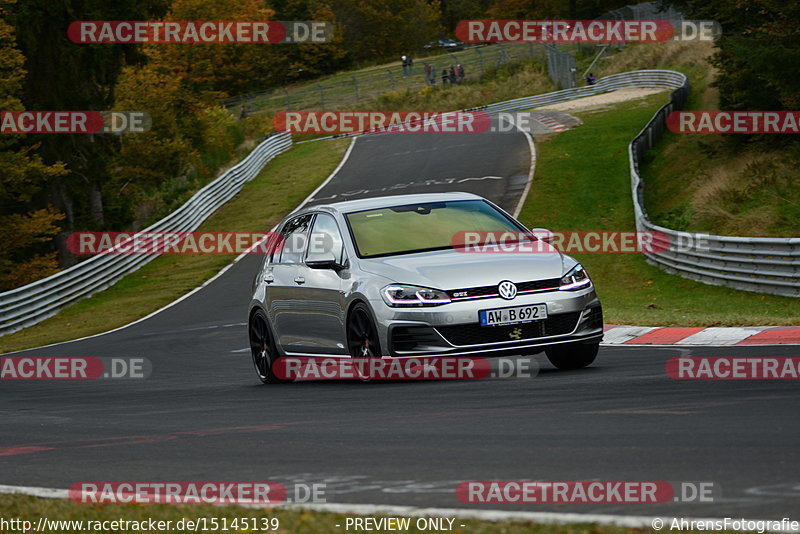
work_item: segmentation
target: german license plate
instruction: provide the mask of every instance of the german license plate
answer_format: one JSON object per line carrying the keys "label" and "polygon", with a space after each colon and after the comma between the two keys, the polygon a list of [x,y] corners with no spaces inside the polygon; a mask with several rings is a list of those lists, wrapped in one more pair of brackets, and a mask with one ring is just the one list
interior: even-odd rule
{"label": "german license plate", "polygon": [[479,319],[481,326],[493,326],[524,323],[532,322],[542,320],[547,318],[547,309],[545,304],[530,305],[484,310],[479,310]]}

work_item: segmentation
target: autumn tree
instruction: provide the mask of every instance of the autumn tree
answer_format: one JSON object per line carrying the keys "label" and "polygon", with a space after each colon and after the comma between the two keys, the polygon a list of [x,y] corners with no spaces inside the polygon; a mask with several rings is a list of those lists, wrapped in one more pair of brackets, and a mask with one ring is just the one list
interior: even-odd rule
{"label": "autumn tree", "polygon": [[[114,103],[116,81],[124,65],[142,59],[136,45],[79,45],[68,40],[66,31],[70,23],[79,20],[146,20],[163,14],[167,0],[26,0],[8,10],[16,32],[18,45],[25,58],[26,75],[24,79],[22,101],[28,110],[108,110]],[[106,225],[103,206],[102,189],[110,174],[108,165],[117,148],[118,138],[106,135],[43,135],[34,137],[39,144],[36,151],[48,165],[63,162],[70,172],[49,181],[48,188],[50,197],[67,216],[66,224],[70,228],[88,228],[99,229]]]}
{"label": "autumn tree", "polygon": [[504,19],[554,19],[585,20],[594,19],[611,10],[638,2],[631,0],[502,0],[497,0],[487,9],[486,13],[489,18]]}
{"label": "autumn tree", "polygon": [[[0,291],[9,289],[28,283],[58,271],[58,262],[51,238],[60,231],[58,224],[64,215],[51,207],[36,210],[31,207],[41,200],[41,195],[48,182],[66,174],[63,165],[59,164],[47,166],[35,152],[37,146],[28,142],[25,136],[3,134],[0,138]],[[20,97],[25,77],[24,57],[16,46],[14,28],[6,21],[14,1],[0,2],[0,111],[24,110]]]}
{"label": "autumn tree", "polygon": [[287,45],[281,45],[275,49],[275,81],[279,83],[291,82],[338,71],[347,67],[352,59],[345,50],[344,26],[339,22],[330,2],[317,0],[281,0],[270,3],[276,11],[276,19],[288,21],[325,21],[333,26],[333,36],[330,42]]}
{"label": "autumn tree", "polygon": [[438,1],[414,0],[384,0],[377,2],[366,2],[362,0],[331,0],[331,5],[337,20],[343,27],[345,48],[354,61],[373,60],[383,58],[397,58],[401,55],[412,54],[428,42],[438,37],[443,30],[440,24],[441,8]]}
{"label": "autumn tree", "polygon": [[716,53],[711,61],[718,70],[715,86],[719,88],[720,105],[723,109],[742,110],[797,110],[800,105],[800,79],[797,74],[800,70],[800,3],[781,0],[745,0],[734,2],[726,0],[676,0],[673,4],[684,13],[685,18],[717,20],[722,26],[722,36],[716,41]]}

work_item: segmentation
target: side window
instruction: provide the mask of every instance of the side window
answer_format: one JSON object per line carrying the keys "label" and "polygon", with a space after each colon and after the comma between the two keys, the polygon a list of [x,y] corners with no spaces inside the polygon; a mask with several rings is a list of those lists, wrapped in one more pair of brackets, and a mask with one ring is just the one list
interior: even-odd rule
{"label": "side window", "polygon": [[332,253],[335,259],[339,262],[343,262],[343,243],[341,234],[335,219],[330,215],[321,213],[316,216],[309,240],[307,259],[312,260]]}
{"label": "side window", "polygon": [[288,221],[281,232],[282,242],[279,263],[297,263],[301,262],[305,249],[307,235],[312,216],[313,215],[309,214]]}

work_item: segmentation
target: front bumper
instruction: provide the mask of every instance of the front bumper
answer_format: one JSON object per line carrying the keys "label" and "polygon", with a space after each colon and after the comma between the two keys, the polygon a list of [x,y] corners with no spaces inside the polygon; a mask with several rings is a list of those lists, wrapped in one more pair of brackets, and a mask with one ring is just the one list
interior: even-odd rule
{"label": "front bumper", "polygon": [[[482,354],[488,356],[507,354],[531,354],[540,352],[548,346],[566,343],[599,343],[603,334],[602,309],[593,287],[577,292],[553,291],[520,296],[513,300],[493,298],[467,302],[455,302],[441,306],[424,308],[391,308],[381,301],[372,303],[378,324],[384,354],[394,357],[408,357]],[[481,327],[478,321],[479,310],[543,303],[547,305],[548,318],[541,321],[503,326]]]}

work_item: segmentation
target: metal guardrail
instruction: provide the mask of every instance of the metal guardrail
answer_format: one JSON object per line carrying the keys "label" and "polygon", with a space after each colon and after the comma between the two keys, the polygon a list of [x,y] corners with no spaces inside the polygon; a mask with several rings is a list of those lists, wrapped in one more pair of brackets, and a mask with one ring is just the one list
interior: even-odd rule
{"label": "metal guardrail", "polygon": [[639,174],[639,167],[642,155],[658,141],[666,128],[666,117],[683,106],[689,91],[688,80],[671,94],[671,101],[660,109],[629,145],[631,183],[637,230],[655,232],[654,247],[659,253],[645,253],[648,261],[668,272],[708,284],[726,286],[742,290],[800,298],[800,238],[774,238],[723,236],[676,231],[651,223],[648,219],[643,200],[644,185]]}
{"label": "metal guardrail", "polygon": [[610,75],[599,79],[596,84],[573,88],[496,103],[472,109],[485,111],[489,113],[520,111],[563,102],[616,90],[635,87],[652,88],[664,88],[677,89],[686,81],[686,77],[681,73],[665,70],[642,70]]}
{"label": "metal guardrail", "polygon": [[[135,271],[157,256],[146,254],[121,254],[117,255],[97,255],[83,261],[72,267],[30,284],[0,294],[0,335],[8,334],[35,324],[56,314],[59,310],[72,303],[109,287],[126,275]],[[247,157],[201,189],[177,210],[142,231],[147,232],[189,232],[194,230],[216,210],[238,193],[246,183],[256,177],[269,160],[292,146],[291,134],[286,133],[272,134],[254,149]]]}
{"label": "metal guardrail", "polygon": [[800,298],[800,238],[775,238],[702,235],[678,231],[656,225],[649,221],[643,202],[644,185],[638,173],[642,155],[657,142],[666,128],[666,117],[673,111],[681,109],[685,103],[690,90],[688,79],[681,73],[665,70],[645,70],[617,74],[603,77],[594,85],[565,90],[493,104],[479,109],[492,113],[520,111],[628,87],[660,87],[673,89],[669,103],[661,108],[629,145],[631,184],[637,231],[655,231],[654,249],[661,252],[646,254],[647,260],[668,272],[708,284],[726,286],[742,290]]}

